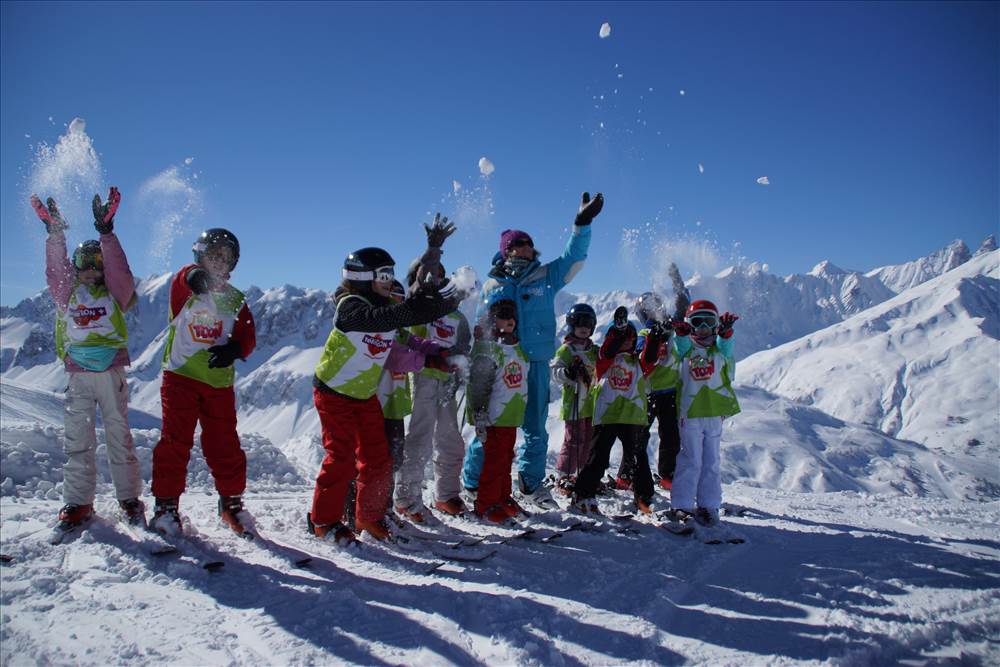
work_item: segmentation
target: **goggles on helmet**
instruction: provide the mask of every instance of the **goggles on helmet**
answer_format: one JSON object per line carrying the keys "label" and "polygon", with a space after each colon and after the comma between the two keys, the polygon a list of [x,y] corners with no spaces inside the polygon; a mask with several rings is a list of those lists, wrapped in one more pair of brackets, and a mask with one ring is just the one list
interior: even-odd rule
{"label": "goggles on helmet", "polygon": [[74,266],[79,270],[83,270],[94,269],[103,271],[103,256],[99,253],[88,254],[82,253],[75,253],[73,259]]}
{"label": "goggles on helmet", "polygon": [[689,321],[690,326],[694,329],[708,328],[710,329],[715,328],[718,324],[718,319],[714,314],[708,313],[701,313],[690,316]]}
{"label": "goggles on helmet", "polygon": [[395,279],[393,264],[377,268],[373,272],[373,280],[377,282],[386,283],[392,283]]}

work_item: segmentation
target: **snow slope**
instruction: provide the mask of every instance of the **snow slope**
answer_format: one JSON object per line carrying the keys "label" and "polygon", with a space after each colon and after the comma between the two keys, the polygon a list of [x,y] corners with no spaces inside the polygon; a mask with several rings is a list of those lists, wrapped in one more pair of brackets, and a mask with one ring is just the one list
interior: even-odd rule
{"label": "snow slope", "polygon": [[818,408],[834,416],[867,424],[896,437],[912,440],[952,453],[980,448],[994,456],[1000,453],[1000,280],[1000,251],[992,251],[835,325],[772,350],[757,353],[739,364],[738,375],[741,381]]}

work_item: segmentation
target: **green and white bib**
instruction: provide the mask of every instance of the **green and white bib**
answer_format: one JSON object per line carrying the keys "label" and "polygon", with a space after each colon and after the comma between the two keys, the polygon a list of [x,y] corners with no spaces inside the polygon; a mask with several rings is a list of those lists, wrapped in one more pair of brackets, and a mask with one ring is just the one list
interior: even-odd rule
{"label": "green and white bib", "polygon": [[[421,338],[435,342],[443,348],[448,349],[454,347],[457,342],[458,329],[462,318],[457,311],[436,319],[429,324],[412,326],[409,331]],[[444,381],[449,379],[449,373],[440,369],[425,367],[419,372],[423,375]]]}
{"label": "green and white bib", "polygon": [[57,356],[63,361],[70,347],[105,347],[117,350],[126,347],[128,336],[124,314],[105,285],[89,286],[78,283],[71,294],[65,311],[57,311],[55,326],[55,340]]}
{"label": "green and white bib", "polygon": [[[572,419],[574,415],[573,408],[574,396],[577,401],[576,419],[589,418],[594,416],[595,395],[592,384],[589,390],[580,382],[573,385],[564,385],[562,389],[562,402],[560,412],[560,418],[564,420]],[[577,348],[568,344],[563,344],[556,352],[556,357],[567,367],[572,366],[574,358],[580,358],[587,372],[592,379],[596,377],[596,364],[598,356],[598,346],[592,345],[586,350]]]}
{"label": "green and white bib", "polygon": [[637,355],[631,354],[618,354],[596,387],[595,412],[594,424],[626,424],[647,425],[647,405],[648,383],[642,372]]}
{"label": "green and white bib", "polygon": [[[379,382],[394,339],[396,335],[395,331],[374,333],[362,332],[343,332],[335,324],[325,344],[323,352],[314,374],[330,389],[341,394],[362,400],[370,398],[376,394]],[[355,298],[370,303],[360,295],[347,295],[338,302],[338,308],[348,299]]]}
{"label": "green and white bib", "polygon": [[[526,408],[526,401],[528,390],[528,380],[529,360],[519,345],[507,345],[494,341],[476,341],[472,351],[473,356],[486,355],[491,358],[496,367],[495,377],[490,395],[487,414],[490,425],[501,427],[518,427],[523,424]],[[467,416],[470,424],[474,423],[471,410],[467,410]]]}
{"label": "green and white bib", "polygon": [[225,291],[191,295],[169,325],[167,343],[164,351],[163,362],[164,369],[205,383],[217,389],[234,385],[235,373],[234,365],[224,368],[208,368],[209,347],[226,343],[232,333],[236,318],[245,303],[244,293],[227,284]]}
{"label": "green and white bib", "polygon": [[735,373],[735,363],[730,361],[714,346],[706,349],[693,344],[689,351],[679,359],[681,383],[678,404],[678,415],[682,417],[695,418],[730,416],[741,412],[732,385]]}
{"label": "green and white bib", "polygon": [[[677,359],[671,352],[671,348],[668,344],[667,349],[667,354],[659,360],[654,370],[648,378],[649,386],[651,392],[655,392],[667,390],[675,390],[680,382],[679,376],[678,363]],[[649,329],[644,329],[638,333],[640,337],[646,336],[648,342]]]}
{"label": "green and white bib", "polygon": [[[391,371],[384,367],[375,393],[382,407],[384,419],[401,419],[412,413],[412,400],[409,377],[408,373]],[[409,335],[404,329],[397,332],[397,340],[403,344]]]}

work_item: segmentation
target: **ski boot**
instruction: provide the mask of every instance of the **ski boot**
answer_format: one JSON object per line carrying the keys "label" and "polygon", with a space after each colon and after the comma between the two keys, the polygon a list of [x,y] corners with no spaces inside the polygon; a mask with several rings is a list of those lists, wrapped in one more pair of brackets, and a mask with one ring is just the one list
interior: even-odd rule
{"label": "ski boot", "polygon": [[253,531],[254,527],[253,518],[244,508],[241,496],[220,496],[218,504],[219,515],[222,522],[230,528],[238,535],[246,539],[252,539],[254,535]]}
{"label": "ski boot", "polygon": [[391,522],[384,516],[376,521],[368,521],[356,516],[355,523],[357,531],[361,533],[365,533],[372,538],[378,541],[389,542],[397,542],[400,538],[399,529]]}
{"label": "ski boot", "polygon": [[695,521],[700,525],[707,527],[712,527],[718,525],[720,521],[718,510],[711,510],[704,508],[697,508],[694,514]]}
{"label": "ski boot", "polygon": [[323,540],[331,541],[340,546],[353,546],[357,544],[357,539],[353,531],[341,522],[335,522],[331,524],[315,525],[311,518],[311,513],[307,513],[306,517],[307,525],[307,529],[309,533]]}
{"label": "ski boot", "polygon": [[571,509],[584,514],[589,514],[600,515],[602,514],[595,497],[574,497],[570,507]]}
{"label": "ski boot", "polygon": [[529,518],[532,516],[511,497],[508,497],[501,502],[508,515],[514,520],[519,521]]}
{"label": "ski boot", "polygon": [[396,506],[395,510],[398,515],[415,524],[424,525],[428,524],[428,510],[422,503],[418,502],[407,506]]}
{"label": "ski boot", "polygon": [[445,501],[435,501],[434,506],[438,511],[451,516],[463,516],[467,508],[465,504],[460,498],[456,497]]}
{"label": "ski boot", "polygon": [[128,499],[119,500],[119,506],[124,518],[129,525],[144,529],[148,528],[145,514],[145,505],[139,498],[130,498]]}
{"label": "ski boot", "polygon": [[179,513],[179,498],[175,497],[157,497],[155,501],[153,517],[149,524],[149,528],[156,532],[169,536],[179,536],[183,533],[181,521]]}
{"label": "ski boot", "polygon": [[72,504],[67,504],[60,511],[58,517],[58,522],[50,535],[48,541],[52,544],[59,544],[65,537],[76,529],[86,524],[93,516],[93,504],[82,505]]}
{"label": "ski boot", "polygon": [[477,516],[490,523],[503,526],[513,526],[515,522],[508,513],[506,508],[501,502],[493,505],[481,512],[477,511]]}

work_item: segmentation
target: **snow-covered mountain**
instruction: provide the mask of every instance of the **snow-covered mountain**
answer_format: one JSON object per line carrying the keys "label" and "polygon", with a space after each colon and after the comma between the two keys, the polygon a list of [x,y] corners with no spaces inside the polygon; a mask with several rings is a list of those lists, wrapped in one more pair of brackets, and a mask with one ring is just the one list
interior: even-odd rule
{"label": "snow-covered mountain", "polygon": [[995,452],[1000,451],[1000,416],[998,402],[1000,354],[1000,252],[986,252],[952,270],[832,326],[771,350],[760,352],[740,363],[739,380],[812,406],[835,416],[869,425],[895,437],[912,440],[953,452],[979,447]]}

